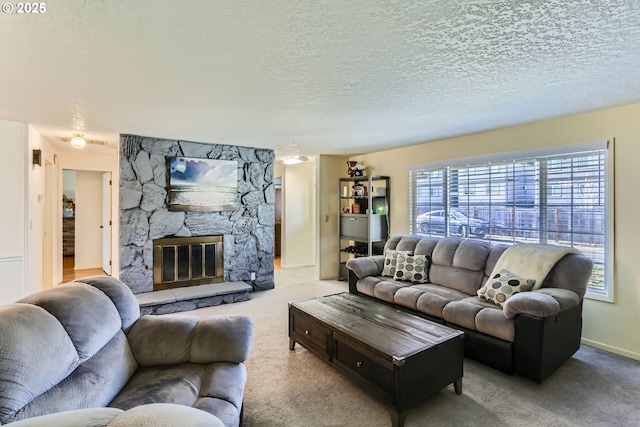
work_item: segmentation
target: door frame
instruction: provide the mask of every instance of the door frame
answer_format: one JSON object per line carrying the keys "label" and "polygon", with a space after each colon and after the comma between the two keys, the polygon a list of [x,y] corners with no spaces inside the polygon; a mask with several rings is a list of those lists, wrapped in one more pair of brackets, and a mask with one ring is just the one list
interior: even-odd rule
{"label": "door frame", "polygon": [[[61,213],[57,217],[58,238],[55,244],[58,249],[53,251],[54,255],[54,262],[58,269],[60,276],[57,284],[62,280],[62,192],[62,186],[63,170],[75,170],[101,172],[110,172],[112,183],[118,183],[120,178],[119,157],[116,151],[113,155],[98,155],[86,153],[76,153],[60,152],[58,160],[58,184],[57,193],[55,197],[57,201],[57,211]],[[111,275],[115,277],[119,277],[119,256],[118,245],[113,243],[119,241],[119,195],[112,184],[111,199],[111,219],[112,223],[110,244],[111,248]]]}

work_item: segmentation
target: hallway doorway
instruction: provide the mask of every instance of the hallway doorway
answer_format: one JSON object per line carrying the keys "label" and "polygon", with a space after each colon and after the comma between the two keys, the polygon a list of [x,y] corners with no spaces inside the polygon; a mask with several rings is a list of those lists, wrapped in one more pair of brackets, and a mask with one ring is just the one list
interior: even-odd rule
{"label": "hallway doorway", "polygon": [[111,208],[110,201],[111,196],[110,187],[110,172],[75,170],[64,169],[63,173],[62,204],[62,283],[93,275],[109,275],[111,270],[110,261],[111,242],[110,237],[111,229],[110,212]]}

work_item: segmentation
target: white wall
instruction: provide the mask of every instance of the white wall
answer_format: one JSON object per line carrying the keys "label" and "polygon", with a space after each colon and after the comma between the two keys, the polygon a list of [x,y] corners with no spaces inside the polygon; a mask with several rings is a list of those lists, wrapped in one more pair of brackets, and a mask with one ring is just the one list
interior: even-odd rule
{"label": "white wall", "polygon": [[[57,237],[57,230],[46,227],[45,221],[58,218],[59,212],[45,212],[46,197],[56,197],[47,193],[46,176],[46,163],[54,164],[56,151],[33,126],[28,125],[28,145],[26,166],[27,174],[27,208],[26,263],[25,294],[30,294],[54,285],[54,283],[45,283],[53,279],[53,277],[44,278],[45,267],[44,263],[45,251],[44,241],[54,241],[46,237]],[[31,160],[32,152],[35,148],[41,150],[42,156],[42,165],[34,165]],[[61,276],[61,270],[54,269],[50,270],[57,276]],[[57,200],[50,205],[57,206]],[[53,236],[47,236],[48,232]],[[50,266],[53,260],[49,260]]]}
{"label": "white wall", "polygon": [[498,153],[615,139],[614,235],[615,245],[614,273],[615,303],[586,299],[583,311],[583,342],[590,345],[635,359],[640,360],[640,341],[638,333],[640,326],[640,229],[637,222],[640,209],[640,199],[637,195],[637,188],[640,181],[640,103],[626,106],[553,119],[487,132],[421,144],[357,157],[376,174],[391,176],[391,235],[409,233],[409,203],[408,168],[413,165]]}
{"label": "white wall", "polygon": [[315,265],[316,253],[316,220],[317,216],[316,203],[316,165],[314,161],[292,165],[285,165],[282,176],[283,180],[282,186],[283,196],[282,245],[281,267],[286,268]]}
{"label": "white wall", "polygon": [[63,170],[63,194],[70,198],[75,200],[76,174],[75,170]]}
{"label": "white wall", "polygon": [[102,264],[102,231],[100,227],[102,223],[102,178],[103,172],[89,171],[76,171],[75,178],[75,200],[76,204],[75,221],[75,269],[101,268]]}
{"label": "white wall", "polygon": [[26,249],[25,240],[26,187],[27,141],[27,125],[23,123],[0,121],[0,137],[3,149],[3,161],[0,170],[0,177],[2,201],[0,212],[0,222],[3,226],[0,230],[0,282],[0,304],[10,303],[24,296],[24,282]]}
{"label": "white wall", "polygon": [[347,177],[347,157],[343,156],[320,155],[318,161],[318,210],[319,214],[318,223],[318,243],[319,251],[318,262],[320,279],[336,279],[338,275],[339,242],[337,237],[339,233],[339,187],[338,183],[339,177]]}

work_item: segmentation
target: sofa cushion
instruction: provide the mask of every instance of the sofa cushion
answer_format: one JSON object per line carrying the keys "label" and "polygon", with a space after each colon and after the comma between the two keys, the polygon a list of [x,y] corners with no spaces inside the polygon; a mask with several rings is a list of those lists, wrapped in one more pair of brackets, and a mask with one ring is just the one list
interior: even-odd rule
{"label": "sofa cushion", "polygon": [[119,331],[113,339],[94,356],[77,367],[69,376],[46,392],[34,399],[21,409],[19,413],[20,418],[34,417],[45,414],[84,408],[107,406],[134,374],[138,365],[130,349],[124,332]]}
{"label": "sofa cushion", "polygon": [[363,278],[362,278],[357,281],[356,288],[358,292],[375,298],[375,288],[381,281],[386,280],[392,280],[385,277],[379,276],[368,276]]}
{"label": "sofa cushion", "polygon": [[113,407],[127,410],[137,406],[154,403],[174,403],[192,407],[198,397],[206,365],[186,363],[171,366],[141,367],[115,398],[109,403],[109,407]]}
{"label": "sofa cushion", "polygon": [[399,289],[395,292],[394,301],[398,305],[412,309],[439,318],[443,318],[442,311],[448,303],[466,298],[468,295],[462,292],[447,288],[442,286],[430,284],[418,284]]}
{"label": "sofa cushion", "polygon": [[358,280],[356,287],[359,292],[366,295],[380,299],[387,302],[394,303],[395,294],[400,289],[410,286],[410,283],[392,280],[386,277],[379,276],[377,277],[368,277]]}
{"label": "sofa cushion", "polygon": [[381,274],[382,276],[394,278],[395,276],[397,265],[399,255],[409,255],[413,252],[409,251],[401,251],[393,250],[387,249],[389,250],[385,250],[385,255],[384,266]]}
{"label": "sofa cushion", "polygon": [[481,299],[477,297],[468,297],[462,300],[451,302],[444,307],[443,312],[443,317],[445,321],[453,326],[458,325],[470,330],[474,330],[509,342],[513,342],[515,338],[515,325],[513,319],[507,319],[503,314],[501,307],[489,301]]}
{"label": "sofa cushion", "polygon": [[446,322],[461,326],[467,329],[476,331],[475,318],[477,315],[483,308],[482,306],[468,302],[464,300],[450,302],[443,308],[443,317]]}
{"label": "sofa cushion", "polygon": [[477,291],[477,295],[482,299],[485,299],[493,302],[501,306],[510,298],[515,294],[532,290],[535,284],[535,280],[531,279],[518,278],[511,273],[505,270],[500,270],[495,276],[487,281],[484,286]]}
{"label": "sofa cushion", "polygon": [[484,308],[478,312],[475,321],[477,331],[509,342],[513,342],[515,338],[515,322],[511,319],[506,318],[500,309],[493,307],[487,307],[489,308]]}
{"label": "sofa cushion", "polygon": [[429,281],[428,274],[431,261],[431,257],[427,255],[410,255],[398,254],[397,259],[396,271],[395,272],[394,279],[416,283],[426,283]]}
{"label": "sofa cushion", "polygon": [[374,296],[379,299],[390,303],[394,303],[395,295],[397,291],[405,287],[410,286],[410,284],[405,282],[398,281],[392,280],[384,280],[375,285],[374,292]]}

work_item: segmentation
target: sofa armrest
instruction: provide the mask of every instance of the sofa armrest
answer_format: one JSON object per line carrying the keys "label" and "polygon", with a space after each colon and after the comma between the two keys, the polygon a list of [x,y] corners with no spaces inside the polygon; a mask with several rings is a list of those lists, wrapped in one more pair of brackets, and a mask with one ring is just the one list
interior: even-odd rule
{"label": "sofa armrest", "polygon": [[347,260],[346,267],[354,272],[359,279],[369,276],[379,276],[382,272],[385,258],[384,255],[372,255],[374,256],[355,258]]}
{"label": "sofa armrest", "polygon": [[253,322],[246,316],[214,316],[203,318],[174,314],[160,316],[152,315],[142,316],[133,326],[127,336],[131,348],[136,359],[141,366],[147,366],[170,365],[191,362],[204,364],[218,362],[243,363],[248,356],[253,337]]}
{"label": "sofa armrest", "polygon": [[510,297],[503,306],[503,313],[509,320],[520,314],[527,314],[536,317],[545,317],[552,316],[567,309],[577,306],[580,302],[580,297],[574,292],[569,290],[557,288],[544,288],[529,292],[521,292]]}

